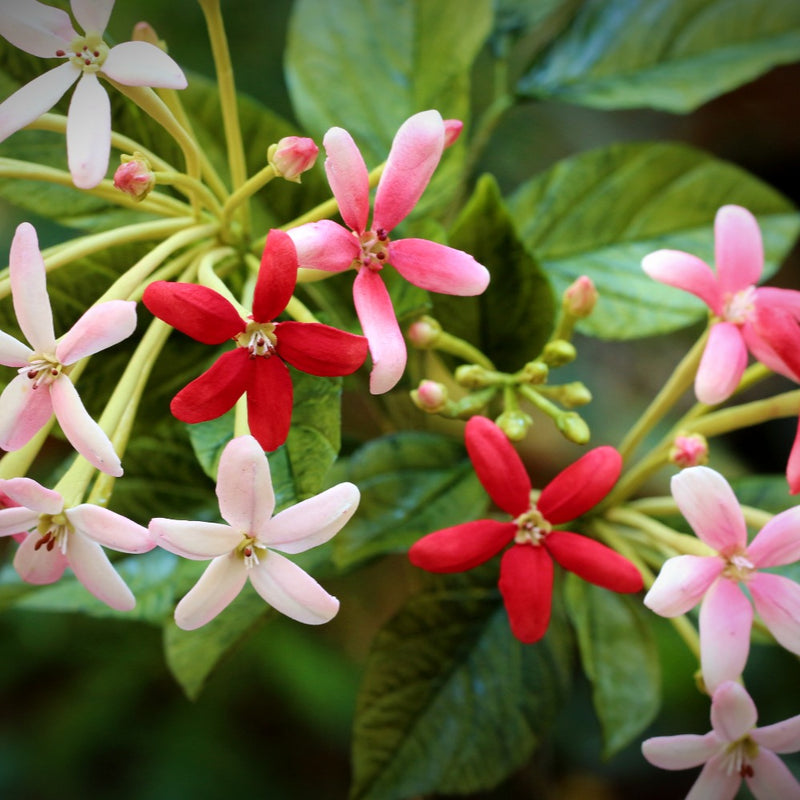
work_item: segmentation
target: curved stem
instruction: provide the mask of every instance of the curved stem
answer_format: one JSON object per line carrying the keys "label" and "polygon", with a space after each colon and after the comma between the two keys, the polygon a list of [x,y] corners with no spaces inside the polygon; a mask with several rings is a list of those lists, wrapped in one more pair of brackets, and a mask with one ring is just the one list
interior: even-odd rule
{"label": "curved stem", "polygon": [[226,199],[221,215],[223,229],[228,226],[234,213],[238,207],[271,181],[276,175],[274,168],[269,164],[247,180]]}
{"label": "curved stem", "polygon": [[225,284],[214,271],[215,265],[225,258],[235,253],[234,249],[228,246],[216,248],[207,253],[200,259],[197,279],[200,284],[212,289],[221,295],[236,308],[239,314],[245,319],[250,312],[241,304]]}

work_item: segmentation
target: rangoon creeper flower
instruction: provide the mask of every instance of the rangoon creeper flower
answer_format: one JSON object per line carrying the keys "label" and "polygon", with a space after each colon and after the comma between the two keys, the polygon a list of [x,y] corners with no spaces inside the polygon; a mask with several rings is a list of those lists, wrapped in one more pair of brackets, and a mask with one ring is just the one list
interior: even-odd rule
{"label": "rangoon creeper flower", "polygon": [[174,617],[179,628],[191,630],[206,624],[231,603],[249,579],[259,595],[279,612],[305,624],[321,624],[334,618],[340,602],[328,593],[311,577],[281,553],[296,554],[328,541],[343,527],[356,510],[360,497],[357,487],[350,483],[342,483],[284,510],[272,518],[275,502],[268,461],[258,442],[250,435],[232,440],[224,449],[219,462],[217,493],[222,518],[229,524],[181,521],[158,518],[151,520],[150,530],[159,545],[173,553],[195,560],[213,559],[199,581],[177,605]]}
{"label": "rangoon creeper flower", "polygon": [[583,515],[604,498],[614,485],[621,471],[622,462],[619,453],[612,447],[596,447],[563,471],[543,489],[537,501],[532,501],[530,479],[518,454],[499,427],[487,418],[475,416],[467,424],[465,434],[466,446],[479,479],[494,503],[514,518],[507,522],[489,519],[465,523],[431,533],[418,541],[408,550],[411,563],[432,572],[445,573],[469,570],[493,557],[513,541],[501,560],[499,586],[514,635],[523,642],[531,643],[543,638],[549,625],[554,568],[553,560],[585,580],[616,592],[631,593],[643,589],[642,578],[637,568],[625,558],[596,540],[574,533],[553,528]]}
{"label": "rangoon creeper flower", "polygon": [[671,479],[671,490],[679,509],[699,538],[717,553],[709,556],[681,555],[667,560],[644,600],[645,605],[661,616],[672,617],[685,614],[702,600],[699,622],[702,673],[708,690],[713,691],[725,681],[737,679],[744,669],[749,651],[753,609],[741,586],[746,587],[763,622],[778,642],[793,653],[800,655],[800,585],[783,576],[760,571],[764,568],[790,564],[800,559],[800,506],[774,516],[748,545],[746,523],[735,494],[723,476],[708,467],[697,466],[685,469]]}
{"label": "rangoon creeper flower", "polygon": [[323,140],[327,156],[325,167],[330,185],[347,229],[330,219],[303,225],[288,231],[297,246],[299,266],[337,272],[353,267],[357,272],[353,288],[356,312],[368,341],[373,363],[370,384],[371,393],[378,394],[391,390],[403,374],[407,357],[405,344],[385,285],[379,273],[389,263],[408,281],[426,290],[455,295],[476,295],[484,291],[489,281],[488,270],[462,251],[422,239],[390,239],[389,234],[411,211],[423,193],[441,157],[446,141],[454,140],[455,126],[446,126],[437,110],[428,110],[412,116],[398,129],[377,189],[372,220],[368,228],[369,202],[368,172],[361,153],[348,132],[336,127],[329,129]]}
{"label": "rangoon creeper flower", "polygon": [[54,413],[66,437],[79,453],[97,468],[114,476],[122,475],[122,466],[108,437],[87,413],[69,376],[70,367],[81,359],[118,343],[132,334],[136,326],[135,302],[131,301],[113,300],[90,307],[68,332],[57,340],[54,334],[52,313],[46,287],[45,265],[39,249],[36,231],[30,223],[22,223],[17,228],[11,247],[9,269],[13,304],[17,320],[31,347],[0,331],[0,364],[16,368],[19,374],[8,384],[0,396],[0,447],[8,451],[20,449],[45,425]]}
{"label": "rangoon creeper flower", "polygon": [[272,451],[285,442],[291,422],[293,392],[291,377],[285,361],[300,370],[318,376],[341,376],[352,373],[362,365],[366,357],[367,347],[365,338],[318,323],[289,321],[272,322],[289,304],[296,284],[297,260],[293,242],[283,231],[271,230],[266,241],[254,294],[253,312],[246,320],[224,296],[205,286],[158,281],[148,286],[142,300],[153,314],[182,332],[203,343],[217,345],[233,338],[237,348],[222,354],[208,370],[181,390],[172,400],[170,407],[175,417],[187,423],[198,423],[216,418],[227,412],[243,394],[247,393],[248,423],[251,432],[265,450]]}
{"label": "rangoon creeper flower", "polygon": [[123,85],[181,89],[187,86],[186,78],[178,65],[162,50],[146,41],[130,41],[110,48],[102,39],[115,0],[71,0],[72,14],[84,31],[83,35],[76,32],[66,11],[31,0],[3,0],[0,16],[0,35],[16,47],[39,57],[65,59],[64,63],[30,82],[0,104],[0,141],[34,121],[54,106],[71,85],[78,81],[69,106],[66,135],[69,169],[76,187],[86,189],[96,186],[106,174],[110,152],[111,130],[110,102],[97,77],[102,76]]}
{"label": "rangoon creeper flower", "polygon": [[77,578],[94,596],[116,610],[127,611],[136,606],[133,594],[108,560],[101,545],[124,553],[143,553],[155,548],[155,543],[145,528],[105,508],[92,504],[83,504],[65,508],[63,497],[57,492],[46,488],[27,477],[0,481],[0,491],[19,506],[0,509],[0,536],[14,535],[21,531],[30,532],[17,550],[13,564],[22,579],[32,584],[49,584],[59,580],[67,566],[71,567]]}
{"label": "rangoon creeper flower", "polygon": [[642,743],[643,756],[652,764],[663,769],[680,770],[705,765],[685,800],[734,800],[743,778],[757,800],[797,800],[800,796],[800,785],[776,754],[800,751],[800,714],[773,725],[756,728],[757,710],[750,696],[741,685],[733,681],[725,681],[713,693],[711,709],[712,730],[704,735],[691,734],[649,738]]}

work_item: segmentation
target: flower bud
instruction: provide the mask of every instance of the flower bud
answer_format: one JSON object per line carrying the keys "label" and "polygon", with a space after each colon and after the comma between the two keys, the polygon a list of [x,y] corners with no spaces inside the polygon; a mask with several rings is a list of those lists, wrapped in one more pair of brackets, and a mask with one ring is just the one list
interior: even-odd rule
{"label": "flower bud", "polygon": [[547,365],[541,361],[532,361],[525,364],[519,374],[520,379],[528,383],[536,385],[546,383],[549,373],[549,369]]}
{"label": "flower bud", "polygon": [[455,380],[461,385],[468,388],[481,388],[492,385],[495,382],[490,374],[482,366],[475,364],[470,364],[457,367],[454,373]]}
{"label": "flower bud", "polygon": [[669,454],[669,461],[682,469],[684,468],[706,464],[708,460],[708,444],[706,438],[697,432],[692,434],[676,436]]}
{"label": "flower bud", "polygon": [[584,318],[590,315],[596,304],[598,297],[597,289],[590,278],[586,276],[581,276],[572,283],[565,291],[563,297],[563,306],[566,312],[577,318]]}
{"label": "flower bud", "polygon": [[155,185],[156,179],[149,162],[145,156],[138,152],[134,152],[132,156],[123,154],[120,160],[122,162],[115,172],[113,181],[116,188],[132,197],[136,202],[145,199]]}
{"label": "flower bud", "polygon": [[463,129],[464,124],[461,120],[455,119],[444,120],[445,131],[444,146],[446,148],[454,144],[459,137]]}
{"label": "flower bud", "polygon": [[307,137],[288,136],[283,138],[276,144],[270,146],[267,153],[267,161],[273,168],[278,176],[290,181],[300,183],[300,175],[311,168],[315,163],[319,150],[313,140]]}
{"label": "flower bud", "polygon": [[412,400],[419,409],[431,413],[437,413],[443,410],[448,404],[449,399],[447,389],[443,384],[430,380],[423,380],[417,389],[410,392]]}
{"label": "flower bud", "polygon": [[586,422],[576,412],[567,412],[558,416],[555,420],[557,428],[568,440],[577,444],[587,444],[590,439],[590,431]]}
{"label": "flower bud", "polygon": [[167,48],[165,42],[159,38],[154,28],[147,21],[141,21],[135,25],[131,37],[133,41],[142,41],[153,45],[166,52]]}
{"label": "flower bud", "polygon": [[575,359],[577,354],[574,346],[568,341],[559,339],[546,343],[541,358],[549,367],[557,367],[562,366],[571,362]]}
{"label": "flower bud", "polygon": [[533,422],[532,418],[526,413],[518,409],[504,411],[495,421],[498,426],[506,435],[509,440],[514,441],[521,441],[526,435]]}
{"label": "flower bud", "polygon": [[585,405],[592,401],[592,396],[590,391],[582,382],[576,381],[570,383],[564,384],[558,387],[552,387],[559,389],[557,397],[561,404],[569,408]]}
{"label": "flower bud", "polygon": [[429,316],[423,316],[412,324],[408,329],[407,334],[412,345],[420,349],[429,349],[435,346],[435,344],[442,332],[442,328],[438,321]]}

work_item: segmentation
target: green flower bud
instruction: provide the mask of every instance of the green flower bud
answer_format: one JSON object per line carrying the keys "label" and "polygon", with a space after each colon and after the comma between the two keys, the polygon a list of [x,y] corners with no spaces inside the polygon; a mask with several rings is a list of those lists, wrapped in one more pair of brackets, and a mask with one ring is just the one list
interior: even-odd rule
{"label": "green flower bud", "polygon": [[574,346],[568,341],[560,339],[546,343],[541,358],[549,367],[558,367],[570,363],[575,359],[577,354]]}
{"label": "green flower bud", "polygon": [[591,435],[587,424],[576,412],[565,412],[557,417],[555,421],[558,429],[569,441],[583,445],[588,443]]}
{"label": "green flower bud", "polygon": [[495,421],[499,428],[505,433],[509,440],[514,441],[520,441],[524,439],[533,422],[532,418],[526,413],[518,409],[504,411]]}

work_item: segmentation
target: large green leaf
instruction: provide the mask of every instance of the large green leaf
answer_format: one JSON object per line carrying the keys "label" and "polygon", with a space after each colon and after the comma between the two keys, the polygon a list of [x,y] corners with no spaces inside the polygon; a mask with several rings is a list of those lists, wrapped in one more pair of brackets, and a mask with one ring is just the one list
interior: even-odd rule
{"label": "large green leaf", "polygon": [[584,323],[581,330],[604,338],[627,339],[667,332],[699,320],[708,309],[692,295],[651,280],[641,269],[641,257],[662,247],[688,251],[713,264],[713,219],[718,207],[731,203],[743,205],[756,214],[762,227],[767,265],[764,277],[772,274],[791,247],[799,230],[798,218],[787,198],[737,167],[692,148],[674,144],[645,143],[613,145],[566,159],[521,186],[508,203],[523,241],[541,263],[560,293],[577,277],[587,274],[596,284],[601,298],[594,312]]}
{"label": "large green leaf", "polygon": [[600,108],[652,107],[675,112],[688,112],[701,104],[752,79],[775,66],[800,59],[800,5],[794,0],[587,0],[565,35],[561,36],[533,69],[519,82],[518,91],[527,96],[556,99]]}
{"label": "large green leaf", "polygon": [[396,800],[433,792],[465,794],[493,787],[523,765],[552,722],[569,688],[572,645],[563,618],[555,614],[545,639],[534,645],[523,645],[512,636],[496,586],[494,564],[487,569],[434,581],[428,589],[411,599],[376,636],[367,664],[356,712],[354,736],[354,777],[352,799]]}

